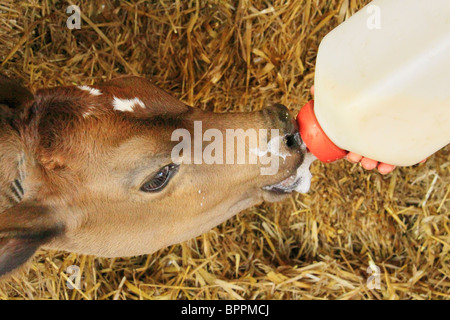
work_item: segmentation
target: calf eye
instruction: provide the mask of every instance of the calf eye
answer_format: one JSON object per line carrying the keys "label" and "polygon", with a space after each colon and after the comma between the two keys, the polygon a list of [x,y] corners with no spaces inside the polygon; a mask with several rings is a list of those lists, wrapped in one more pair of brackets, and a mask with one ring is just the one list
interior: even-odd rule
{"label": "calf eye", "polygon": [[173,164],[174,163],[171,164],[166,166],[162,168],[147,182],[142,186],[140,190],[144,192],[155,192],[160,191],[165,188],[168,183],[170,180],[176,173],[178,171],[179,165]]}

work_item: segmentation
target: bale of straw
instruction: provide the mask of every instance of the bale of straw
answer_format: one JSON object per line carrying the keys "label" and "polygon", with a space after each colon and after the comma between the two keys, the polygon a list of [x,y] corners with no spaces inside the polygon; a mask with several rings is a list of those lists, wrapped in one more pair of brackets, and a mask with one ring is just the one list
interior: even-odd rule
{"label": "bale of straw", "polygon": [[[446,147],[423,164],[410,168],[401,168],[386,177],[343,161],[328,165],[314,163],[312,189],[308,195],[295,194],[282,203],[261,205],[250,209],[200,237],[168,248],[151,255],[124,259],[106,259],[53,251],[40,251],[27,268],[0,284],[0,299],[446,299],[450,298],[449,237],[450,148]],[[70,30],[66,27],[67,3],[50,1],[6,1],[0,3],[0,71],[19,79],[32,88],[76,84],[90,84],[125,74],[139,74],[149,78],[187,103],[200,108],[222,112],[237,112],[255,110],[274,102],[285,103],[295,114],[309,98],[309,89],[313,82],[315,60],[319,43],[325,34],[367,4],[367,0],[332,0],[326,1],[298,0],[232,0],[93,1],[82,0],[76,3],[82,10],[81,30]],[[65,271],[70,264],[78,266],[82,274],[80,289],[70,290],[66,283],[70,275]],[[367,281],[372,266],[378,266],[381,274],[381,289],[369,289]]]}

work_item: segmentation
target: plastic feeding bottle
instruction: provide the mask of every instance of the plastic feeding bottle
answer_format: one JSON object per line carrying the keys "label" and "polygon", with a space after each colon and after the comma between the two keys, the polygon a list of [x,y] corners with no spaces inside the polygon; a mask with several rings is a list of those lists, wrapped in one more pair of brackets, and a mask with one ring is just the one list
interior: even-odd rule
{"label": "plastic feeding bottle", "polygon": [[316,65],[315,84],[315,99],[302,108],[298,117],[301,136],[309,150],[322,162],[331,162],[345,156],[347,150],[381,162],[402,166],[414,165],[450,143],[450,0],[375,0],[327,35],[320,44]]}

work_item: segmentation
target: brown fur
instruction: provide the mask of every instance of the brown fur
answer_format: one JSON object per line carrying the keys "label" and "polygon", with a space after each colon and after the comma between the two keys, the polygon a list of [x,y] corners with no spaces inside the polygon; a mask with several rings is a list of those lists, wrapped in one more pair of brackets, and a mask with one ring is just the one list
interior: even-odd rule
{"label": "brown fur", "polygon": [[[171,134],[175,128],[185,128],[192,132],[194,120],[202,120],[203,129],[216,128],[223,132],[227,129],[281,129],[284,134],[293,134],[298,131],[292,121],[279,117],[284,109],[280,107],[268,108],[260,112],[225,114],[216,114],[190,108],[144,79],[137,77],[119,78],[91,88],[99,89],[102,95],[94,95],[77,87],[63,87],[39,90],[34,95],[3,76],[0,80],[0,102],[2,106],[0,136],[0,276],[22,265],[41,246],[50,248],[109,257],[146,254],[166,246],[183,241],[205,232],[241,211],[264,200],[277,201],[286,196],[263,191],[262,187],[280,182],[293,174],[303,160],[303,154],[299,147],[282,146],[291,156],[280,162],[280,171],[274,176],[260,176],[260,165],[182,165],[165,189],[157,193],[143,193],[140,188],[155,172],[171,162],[170,153],[176,142],[171,142]],[[113,97],[124,99],[140,98],[146,108],[135,108],[135,112],[121,112],[112,109]]]}

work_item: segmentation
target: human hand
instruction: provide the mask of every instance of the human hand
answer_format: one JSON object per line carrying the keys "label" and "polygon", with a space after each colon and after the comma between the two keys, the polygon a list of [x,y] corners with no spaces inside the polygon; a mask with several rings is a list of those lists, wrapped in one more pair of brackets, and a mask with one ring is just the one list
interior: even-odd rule
{"label": "human hand", "polygon": [[395,166],[377,161],[369,158],[363,157],[362,156],[352,152],[349,152],[346,157],[347,160],[352,163],[361,163],[362,167],[367,170],[372,170],[376,168],[377,168],[380,173],[384,175],[389,173],[393,171],[395,168]]}

